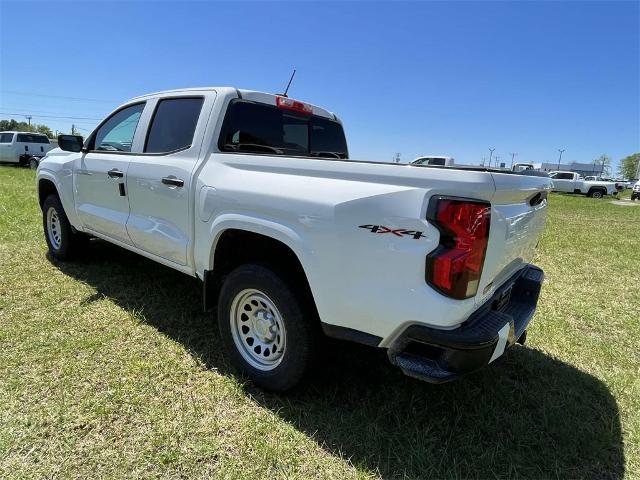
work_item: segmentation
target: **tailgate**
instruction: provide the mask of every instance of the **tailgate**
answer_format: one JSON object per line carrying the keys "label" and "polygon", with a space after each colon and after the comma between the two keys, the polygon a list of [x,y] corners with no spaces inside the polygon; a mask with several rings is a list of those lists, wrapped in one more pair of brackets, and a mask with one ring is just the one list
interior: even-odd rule
{"label": "tailgate", "polygon": [[538,241],[545,223],[547,203],[546,196],[551,188],[551,180],[547,177],[540,177],[500,173],[492,173],[496,191],[492,199],[492,215],[488,247],[476,300],[478,304],[483,303],[493,292],[522,267],[532,261]]}

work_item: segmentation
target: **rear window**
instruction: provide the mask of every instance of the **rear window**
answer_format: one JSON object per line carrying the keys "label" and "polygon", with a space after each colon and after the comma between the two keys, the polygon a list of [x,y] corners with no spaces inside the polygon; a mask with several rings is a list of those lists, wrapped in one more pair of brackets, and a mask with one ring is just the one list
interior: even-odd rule
{"label": "rear window", "polygon": [[574,177],[572,173],[557,173],[549,175],[553,178],[558,180],[562,179],[573,180]]}
{"label": "rear window", "polygon": [[12,142],[13,134],[11,133],[3,133],[1,134],[0,135],[0,143],[10,143]]}
{"label": "rear window", "polygon": [[25,134],[18,134],[16,142],[29,143],[35,143],[50,144],[49,139],[45,135]]}
{"label": "rear window", "polygon": [[278,155],[307,156],[340,159],[348,158],[347,146],[342,126],[336,121],[313,115],[306,115],[283,110],[274,106],[242,100],[233,100],[228,107],[219,141],[219,147],[221,151],[262,153]]}

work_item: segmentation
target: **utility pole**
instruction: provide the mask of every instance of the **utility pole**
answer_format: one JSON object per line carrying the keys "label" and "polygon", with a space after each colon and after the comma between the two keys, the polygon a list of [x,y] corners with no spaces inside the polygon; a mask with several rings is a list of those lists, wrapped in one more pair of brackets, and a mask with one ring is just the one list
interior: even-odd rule
{"label": "utility pole", "polygon": [[484,155],[482,158],[481,166],[484,166],[486,161],[486,157]]}
{"label": "utility pole", "polygon": [[499,165],[499,158],[500,158],[497,154],[496,156],[496,162],[495,166],[498,167]]}
{"label": "utility pole", "polygon": [[561,159],[562,155],[565,150],[566,149],[558,149],[558,150],[560,153],[558,163],[558,170],[560,170]]}
{"label": "utility pole", "polygon": [[489,169],[491,166],[491,164],[493,153],[495,150],[495,148],[489,147],[490,154],[489,165]]}
{"label": "utility pole", "polygon": [[30,127],[31,123],[30,122],[32,117],[31,115],[27,115],[26,118],[28,120],[28,124]]}
{"label": "utility pole", "polygon": [[75,135],[75,124],[72,124],[71,128],[72,134],[73,135]]}
{"label": "utility pole", "polygon": [[514,161],[514,157],[518,155],[518,153],[517,152],[514,152],[510,153],[512,157],[511,168],[513,168]]}

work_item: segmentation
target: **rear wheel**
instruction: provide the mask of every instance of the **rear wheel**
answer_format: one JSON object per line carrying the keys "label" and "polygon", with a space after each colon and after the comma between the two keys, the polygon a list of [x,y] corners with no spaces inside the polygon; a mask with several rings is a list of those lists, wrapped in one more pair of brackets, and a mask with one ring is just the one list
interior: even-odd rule
{"label": "rear wheel", "polygon": [[29,160],[29,164],[30,168],[34,170],[38,168],[38,163],[39,165],[38,159],[34,157],[33,157]]}
{"label": "rear wheel", "polygon": [[58,195],[52,194],[47,196],[42,206],[44,235],[50,252],[53,257],[60,260],[66,260],[71,258],[78,254],[88,239],[84,234],[75,231],[69,222]]}
{"label": "rear wheel", "polygon": [[235,269],[225,280],[221,290],[218,305],[218,322],[222,341],[233,365],[256,384],[266,389],[276,391],[287,391],[298,384],[312,363],[318,339],[314,321],[314,312],[307,308],[302,298],[284,277],[265,267],[257,265],[244,265]]}
{"label": "rear wheel", "polygon": [[603,191],[599,189],[594,189],[589,192],[588,195],[589,196],[593,198],[603,198]]}

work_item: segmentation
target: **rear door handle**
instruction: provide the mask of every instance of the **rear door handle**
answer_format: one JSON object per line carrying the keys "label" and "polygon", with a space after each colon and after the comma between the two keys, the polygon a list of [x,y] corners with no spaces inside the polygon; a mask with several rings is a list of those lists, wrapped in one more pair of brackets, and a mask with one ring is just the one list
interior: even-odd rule
{"label": "rear door handle", "polygon": [[122,178],[124,175],[125,174],[116,168],[113,169],[108,171],[107,173],[110,178]]}
{"label": "rear door handle", "polygon": [[178,178],[172,175],[169,175],[171,176],[161,178],[162,183],[167,185],[179,187],[183,187],[184,185],[184,180]]}

